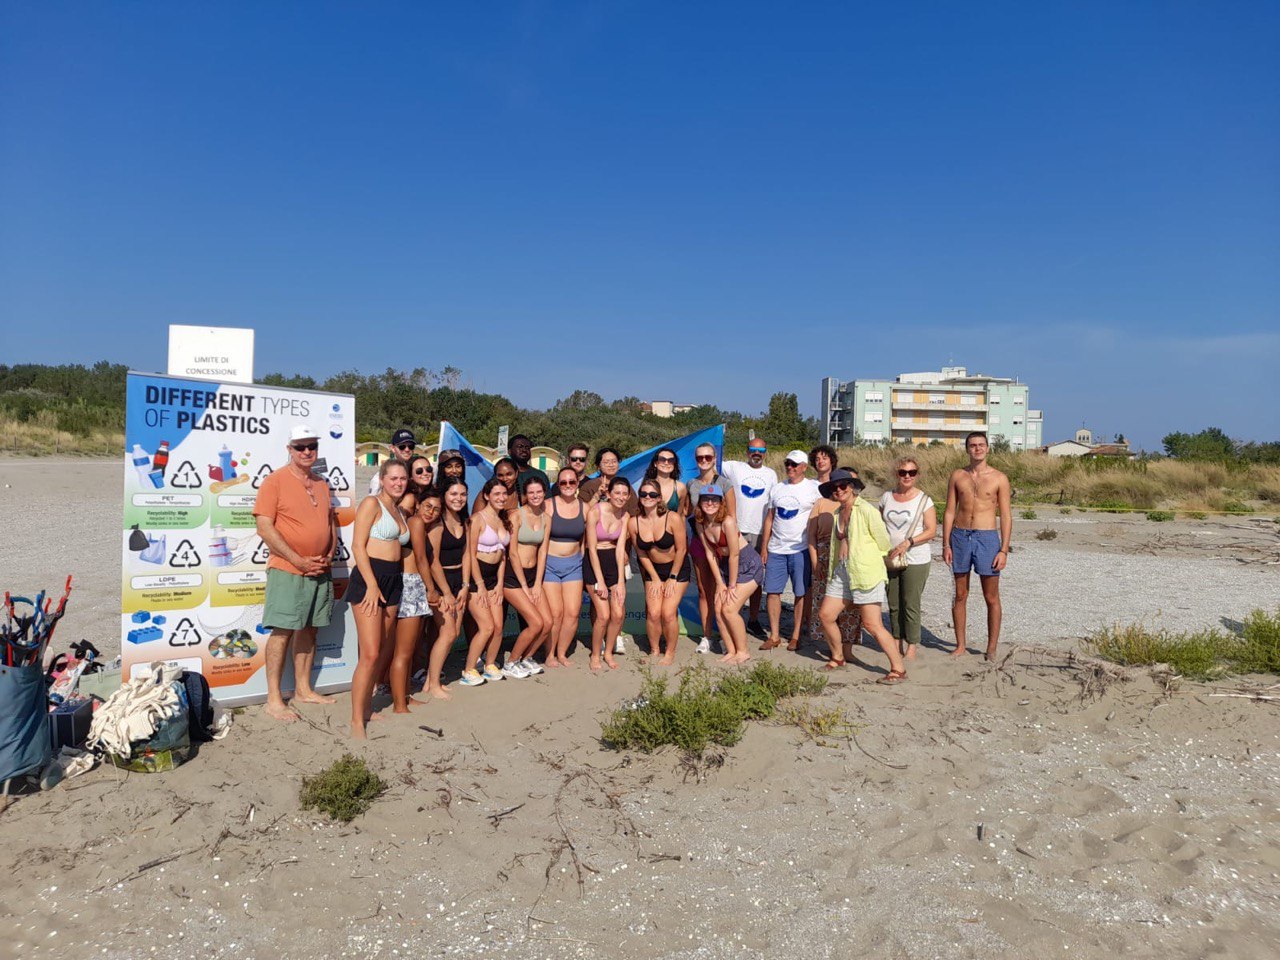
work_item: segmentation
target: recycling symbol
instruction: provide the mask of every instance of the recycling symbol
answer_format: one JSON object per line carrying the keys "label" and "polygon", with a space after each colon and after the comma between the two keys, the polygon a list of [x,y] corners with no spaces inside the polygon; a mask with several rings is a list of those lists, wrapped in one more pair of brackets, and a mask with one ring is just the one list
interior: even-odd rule
{"label": "recycling symbol", "polygon": [[202,487],[203,483],[199,473],[190,460],[184,460],[168,481],[171,487],[183,489],[193,489]]}
{"label": "recycling symbol", "polygon": [[168,639],[168,645],[175,647],[184,647],[195,646],[201,644],[201,638],[190,618],[184,617],[176,626]]}
{"label": "recycling symbol", "polygon": [[335,563],[349,562],[350,554],[344,542],[339,538],[337,543],[337,547],[333,559]]}
{"label": "recycling symbol", "polygon": [[260,541],[251,558],[251,562],[258,565],[265,565],[270,555],[269,547],[264,541]]}
{"label": "recycling symbol", "polygon": [[269,465],[265,464],[257,471],[250,485],[256,490],[260,488],[262,481],[273,472]]}
{"label": "recycling symbol", "polygon": [[200,565],[201,559],[190,539],[184,539],[175,550],[168,561],[171,567],[195,567]]}
{"label": "recycling symbol", "polygon": [[335,467],[329,471],[327,479],[332,490],[340,492],[350,489],[350,485],[340,467]]}

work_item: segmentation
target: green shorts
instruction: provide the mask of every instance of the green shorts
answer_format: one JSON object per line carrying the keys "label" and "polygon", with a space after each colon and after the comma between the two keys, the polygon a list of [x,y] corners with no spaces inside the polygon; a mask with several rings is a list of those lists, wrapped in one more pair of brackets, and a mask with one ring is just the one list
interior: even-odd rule
{"label": "green shorts", "polygon": [[269,628],[292,631],[312,627],[323,627],[330,623],[334,598],[331,575],[327,573],[320,576],[310,577],[294,574],[275,568],[268,568],[264,609],[262,623]]}

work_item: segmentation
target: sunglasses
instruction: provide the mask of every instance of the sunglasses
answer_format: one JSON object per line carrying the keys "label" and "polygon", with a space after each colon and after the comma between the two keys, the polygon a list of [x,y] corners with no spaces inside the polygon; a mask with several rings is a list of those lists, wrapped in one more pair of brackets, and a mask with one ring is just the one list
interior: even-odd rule
{"label": "sunglasses", "polygon": [[404,442],[406,443],[397,444],[395,448],[402,450],[409,450],[413,449],[415,445],[410,442]]}
{"label": "sunglasses", "polygon": [[413,472],[415,476],[422,475],[430,475],[433,471],[429,468],[415,468]]}
{"label": "sunglasses", "polygon": [[319,446],[318,442],[312,442],[292,444],[292,449],[299,452],[310,451],[317,451]]}
{"label": "sunglasses", "polygon": [[569,488],[579,486],[578,481],[574,480],[566,480],[557,482],[559,487]]}
{"label": "sunglasses", "polygon": [[793,462],[788,460],[789,461],[784,461],[784,466],[787,468],[801,468],[807,465]]}
{"label": "sunglasses", "polygon": [[667,455],[669,456],[660,456],[656,458],[656,463],[675,463],[677,458]]}
{"label": "sunglasses", "polygon": [[753,454],[765,454],[767,451],[763,448],[752,448],[748,447],[748,453]]}
{"label": "sunglasses", "polygon": [[698,462],[712,462],[716,459],[714,455],[699,455],[694,458]]}
{"label": "sunglasses", "polygon": [[567,459],[571,462],[585,463],[587,458],[585,457],[572,456]]}
{"label": "sunglasses", "polygon": [[659,493],[651,490],[645,490],[638,493],[638,498],[643,500],[650,499],[659,499],[660,495]]}
{"label": "sunglasses", "polygon": [[919,471],[918,469],[899,469],[897,472],[899,477],[914,477],[918,475]]}
{"label": "sunglasses", "polygon": [[853,484],[847,481],[834,484],[833,489],[836,491],[845,491],[853,488]]}

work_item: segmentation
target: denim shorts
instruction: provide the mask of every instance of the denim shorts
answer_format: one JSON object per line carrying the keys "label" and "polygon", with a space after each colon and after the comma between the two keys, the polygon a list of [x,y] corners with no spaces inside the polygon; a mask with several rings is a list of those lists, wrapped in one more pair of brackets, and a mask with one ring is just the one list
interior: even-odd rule
{"label": "denim shorts", "polygon": [[852,588],[848,568],[838,567],[835,574],[827,581],[826,590],[826,597],[840,599],[858,605],[878,604],[883,605],[887,603],[887,595],[885,581],[868,590],[861,590]]}
{"label": "denim shorts", "polygon": [[577,554],[567,557],[547,556],[544,577],[544,583],[563,583],[583,580],[582,570],[584,559],[582,554]]}
{"label": "denim shorts", "polygon": [[811,582],[811,564],[808,549],[790,554],[777,554],[770,552],[767,559],[764,583],[764,589],[767,594],[782,594],[786,586],[790,580],[795,597],[801,597],[805,595]]}
{"label": "denim shorts", "polygon": [[950,545],[953,553],[952,570],[953,574],[968,574],[972,569],[983,577],[1000,575],[993,567],[993,562],[1001,548],[1001,538],[998,530],[973,530],[953,528],[950,537]]}

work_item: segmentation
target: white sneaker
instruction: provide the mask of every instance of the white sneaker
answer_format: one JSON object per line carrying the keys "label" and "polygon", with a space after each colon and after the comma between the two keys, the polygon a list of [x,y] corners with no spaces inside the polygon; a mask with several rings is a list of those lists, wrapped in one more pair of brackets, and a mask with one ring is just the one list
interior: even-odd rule
{"label": "white sneaker", "polygon": [[626,654],[625,635],[620,634],[615,640],[614,651],[615,654]]}
{"label": "white sneaker", "polygon": [[529,676],[537,675],[544,673],[544,668],[531,657],[529,657],[519,662],[527,672]]}
{"label": "white sneaker", "polygon": [[699,654],[708,654],[711,652],[709,639],[707,637],[703,637],[698,644],[696,649]]}
{"label": "white sneaker", "polygon": [[503,676],[512,679],[525,679],[531,675],[521,662],[508,662],[501,670]]}

